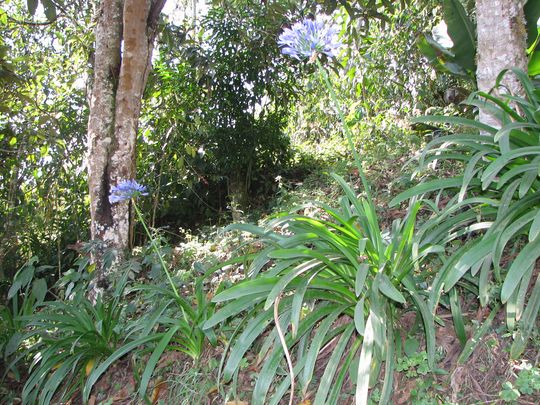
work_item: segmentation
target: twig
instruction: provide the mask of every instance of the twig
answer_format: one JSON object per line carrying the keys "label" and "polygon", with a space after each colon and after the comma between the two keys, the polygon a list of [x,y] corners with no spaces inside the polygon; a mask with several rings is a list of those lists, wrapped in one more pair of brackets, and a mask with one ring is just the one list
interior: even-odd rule
{"label": "twig", "polygon": [[5,12],[2,14],[6,14],[8,20],[13,23],[20,25],[33,26],[46,26],[54,24],[59,18],[63,17],[63,15],[58,15],[53,19],[49,21],[42,21],[38,22],[22,20],[18,20],[10,16]]}

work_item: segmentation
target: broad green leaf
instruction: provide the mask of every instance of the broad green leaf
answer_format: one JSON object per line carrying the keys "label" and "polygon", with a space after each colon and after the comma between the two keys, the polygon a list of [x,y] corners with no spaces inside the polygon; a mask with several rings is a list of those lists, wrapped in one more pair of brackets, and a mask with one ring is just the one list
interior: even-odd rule
{"label": "broad green leaf", "polygon": [[[268,405],[279,405],[283,397],[287,392],[291,384],[290,374],[287,374],[283,380],[280,383],[273,394],[268,403]],[[304,368],[306,358],[303,357],[296,361],[293,367],[294,375],[298,375]]]}
{"label": "broad green leaf", "polygon": [[520,199],[524,198],[525,196],[529,191],[538,177],[536,171],[531,170],[524,173],[521,179],[518,191],[518,195]]}
{"label": "broad green leaf", "polygon": [[532,277],[534,269],[534,266],[531,266],[522,279],[520,285],[517,296],[516,305],[516,320],[519,321],[523,314],[523,309],[525,304],[525,300],[529,291],[530,281]]}
{"label": "broad green leaf", "polygon": [[303,278],[298,287],[295,291],[293,297],[291,309],[291,332],[293,337],[295,337],[298,330],[298,325],[300,321],[301,314],[304,301],[304,296],[309,283],[316,274],[314,274],[309,277]]}
{"label": "broad green leaf", "polygon": [[101,375],[106,371],[111,364],[119,359],[136,348],[144,344],[158,339],[161,335],[159,334],[152,334],[154,335],[146,336],[126,344],[120,347],[103,362],[96,368],[93,369],[86,382],[83,391],[83,400],[85,403],[88,401],[90,394],[92,388]]}
{"label": "broad green leaf", "polygon": [[537,131],[540,129],[540,125],[535,123],[529,122],[513,122],[502,127],[497,133],[494,138],[494,139],[497,143],[502,137],[507,135],[512,131],[516,130],[517,129],[532,129]]}
{"label": "broad green leaf", "polygon": [[530,57],[528,65],[528,71],[529,75],[534,76],[540,75],[540,51],[534,51]]}
{"label": "broad green leaf", "polygon": [[56,18],[57,13],[56,11],[56,7],[55,3],[51,0],[41,0],[44,8],[45,16],[46,16],[48,21],[54,21]]}
{"label": "broad green leaf", "polygon": [[31,16],[34,16],[37,9],[38,4],[38,0],[27,0],[27,7],[28,11]]}
{"label": "broad green leaf", "polygon": [[[497,133],[497,129],[485,124],[475,120],[460,117],[452,116],[424,116],[420,117],[416,117],[410,121],[417,123],[428,123],[432,122],[437,123],[442,123],[463,126],[474,128],[480,131],[493,134]],[[481,140],[484,138],[480,138],[477,140]]]}
{"label": "broad green leaf", "polygon": [[328,316],[322,321],[313,338],[308,352],[305,357],[306,361],[301,378],[303,384],[307,387],[312,379],[317,359],[323,343],[328,332],[335,321],[342,311],[341,308]]}
{"label": "broad green leaf", "polygon": [[[283,349],[281,344],[276,343],[274,350],[270,356],[265,362],[262,369],[259,374],[256,384],[253,391],[253,405],[261,405],[266,404],[266,396],[271,385],[275,379],[275,375],[279,365],[283,359]],[[293,347],[298,340],[305,334],[310,332],[314,326],[327,316],[337,309],[335,305],[326,305],[318,308],[304,318],[300,325],[297,336],[293,339],[291,334],[286,335],[286,344],[288,348]],[[341,307],[340,312],[345,308]]]}
{"label": "broad green leaf", "polygon": [[358,254],[361,255],[364,253],[366,247],[367,239],[368,238],[361,238],[358,243]]}
{"label": "broad green leaf", "polygon": [[355,293],[358,298],[361,294],[364,288],[365,281],[368,273],[369,273],[369,264],[365,263],[361,263],[359,267],[356,272],[355,279]]}
{"label": "broad green leaf", "polygon": [[[355,367],[353,363],[356,357],[357,352],[361,345],[361,338],[356,338],[349,351],[347,356],[340,367],[339,372],[332,385],[332,390],[331,390],[327,400],[327,404],[338,404],[340,396],[342,392],[343,385],[348,375],[351,380],[355,380],[350,374],[351,367]],[[358,368],[356,365],[356,370]]]}
{"label": "broad green leaf", "polygon": [[209,329],[213,327],[222,322],[230,317],[238,314],[261,301],[266,297],[263,295],[249,295],[235,300],[221,308],[212,315],[203,325],[203,329]]}
{"label": "broad green leaf", "polygon": [[480,151],[471,158],[467,164],[463,176],[463,181],[459,195],[459,201],[463,201],[464,198],[469,187],[469,185],[473,178],[478,172],[480,170],[477,166],[478,162],[486,156],[490,152],[486,151]]}
{"label": "broad green leaf", "polygon": [[515,327],[516,313],[516,305],[518,292],[519,291],[515,290],[506,303],[505,308],[506,306],[506,325],[509,331],[513,331]]}
{"label": "broad green leaf", "polygon": [[435,336],[435,329],[433,312],[428,307],[416,289],[411,275],[410,274],[401,281],[409,293],[420,313],[425,331],[428,360],[428,364],[431,369],[434,367],[435,363],[436,341]]}
{"label": "broad green leaf", "polygon": [[454,53],[456,62],[470,71],[474,72],[476,68],[475,58],[476,54],[476,31],[475,27],[464,8],[459,0],[444,0],[443,7],[443,16],[448,28],[448,34],[453,42],[452,52]]}
{"label": "broad green leaf", "polygon": [[517,149],[503,155],[499,157],[488,166],[484,172],[481,178],[482,188],[485,189],[494,181],[496,176],[498,176],[500,171],[511,161],[515,159],[523,156],[527,156],[536,155],[540,153],[540,146],[532,146]]}
{"label": "broad green leaf", "polygon": [[406,303],[406,300],[399,290],[395,287],[390,279],[384,274],[380,273],[380,277],[379,290],[385,295],[389,298],[399,303],[404,304]]}
{"label": "broad green leaf", "polygon": [[[393,316],[390,311],[387,321],[387,347],[385,361],[385,376],[383,386],[381,390],[381,396],[379,401],[379,405],[385,405],[390,403],[390,399],[392,394],[393,388],[393,378],[395,362],[394,353],[395,349]],[[397,335],[401,338],[401,336]]]}
{"label": "broad green leaf", "polygon": [[304,273],[318,268],[322,263],[318,260],[314,259],[300,264],[279,279],[268,294],[267,299],[264,306],[264,310],[266,310],[273,306],[274,301],[281,295],[286,291],[287,287],[293,280],[298,278]]}
{"label": "broad green leaf", "polygon": [[243,223],[235,223],[226,227],[224,230],[226,232],[234,230],[246,232],[259,236],[263,238],[267,238],[272,240],[277,241],[281,240],[281,237],[273,232],[261,227],[257,226],[253,224]]}
{"label": "broad green leaf", "polygon": [[38,278],[40,279],[35,279],[32,284],[32,293],[36,299],[36,304],[41,304],[44,300],[48,290],[46,280],[42,278]]}
{"label": "broad green leaf", "polygon": [[[538,34],[537,23],[540,17],[540,2],[533,0],[526,0],[524,8],[524,12],[526,20],[527,36],[527,47],[529,47],[536,41]],[[529,72],[529,74],[534,75]]]}
{"label": "broad green leaf", "polygon": [[490,296],[489,293],[489,276],[493,261],[493,254],[491,254],[486,257],[482,263],[478,280],[479,299],[481,306],[485,307],[488,304]]}
{"label": "broad green leaf", "polygon": [[272,311],[264,311],[250,321],[231,349],[230,354],[223,370],[223,378],[225,382],[229,382],[237,369],[244,355],[251,345],[261,334],[269,324],[273,316]]}

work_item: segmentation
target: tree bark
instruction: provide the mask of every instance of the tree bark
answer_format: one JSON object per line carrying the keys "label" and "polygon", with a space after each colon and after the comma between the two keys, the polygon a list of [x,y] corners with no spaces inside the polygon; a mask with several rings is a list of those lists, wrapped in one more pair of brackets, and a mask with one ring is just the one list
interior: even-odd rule
{"label": "tree bark", "polygon": [[[523,9],[524,1],[516,0],[476,0],[477,32],[477,84],[480,91],[489,92],[495,84],[498,74],[504,69],[515,67],[527,71],[526,40],[525,18]],[[513,74],[507,74],[502,83],[511,94],[520,94],[522,90],[518,79]],[[480,110],[480,121],[496,127],[501,126],[494,118],[488,115],[485,111]]]}
{"label": "tree bark", "polygon": [[129,245],[130,213],[129,201],[110,205],[108,197],[112,186],[123,180],[135,178],[135,151],[137,131],[142,98],[151,63],[151,57],[159,15],[166,0],[102,0],[97,12],[97,23],[95,31],[95,49],[93,87],[90,98],[88,129],[88,178],[90,198],[91,228],[91,239],[101,243],[93,257],[97,273],[95,285],[99,287],[104,278],[102,266],[102,256],[105,249],[114,248],[120,256],[125,252]]}

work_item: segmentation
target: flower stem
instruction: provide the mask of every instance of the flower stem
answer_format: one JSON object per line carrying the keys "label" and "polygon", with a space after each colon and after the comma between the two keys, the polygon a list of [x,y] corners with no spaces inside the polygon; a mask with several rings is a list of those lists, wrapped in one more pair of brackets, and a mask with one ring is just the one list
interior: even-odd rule
{"label": "flower stem", "polygon": [[168,280],[171,286],[176,297],[179,298],[180,296],[176,287],[169,272],[166,264],[161,253],[156,244],[154,239],[151,234],[143,218],[142,214],[134,201],[132,200],[134,208],[139,220],[143,226],[144,229],[150,241],[152,247],[159,259],[162,267],[166,274]]}
{"label": "flower stem", "polygon": [[342,124],[343,130],[345,134],[356,164],[364,188],[369,201],[372,202],[370,187],[364,172],[361,159],[354,145],[351,132],[346,122],[344,114],[334,89],[331,83],[327,72],[322,65],[318,57],[316,57],[315,60],[317,64],[319,72],[323,79],[323,81],[329,92]]}

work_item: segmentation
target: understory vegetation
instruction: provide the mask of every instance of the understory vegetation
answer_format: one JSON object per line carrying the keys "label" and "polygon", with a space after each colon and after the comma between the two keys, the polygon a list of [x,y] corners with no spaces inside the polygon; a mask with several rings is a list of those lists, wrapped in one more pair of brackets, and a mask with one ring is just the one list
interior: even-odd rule
{"label": "understory vegetation", "polygon": [[[177,3],[184,19],[169,11],[163,14],[142,103],[135,162],[138,177],[110,186],[109,202],[129,204],[131,226],[128,253],[91,239],[86,137],[91,81],[95,1],[10,0],[0,6],[0,379],[0,404],[224,404],[228,405],[423,404],[540,403],[540,84],[534,59],[540,36],[535,30],[528,72],[512,67],[500,73],[491,93],[476,90],[473,44],[463,44],[459,29],[475,23],[474,2],[453,0],[355,1],[238,0]],[[433,30],[444,22],[453,46],[442,46]],[[516,78],[523,92],[515,94],[505,91],[508,76]],[[497,125],[477,120],[480,109],[496,120]],[[540,18],[539,7],[528,6],[527,20]],[[105,274],[107,282],[97,294],[94,282]]]}

